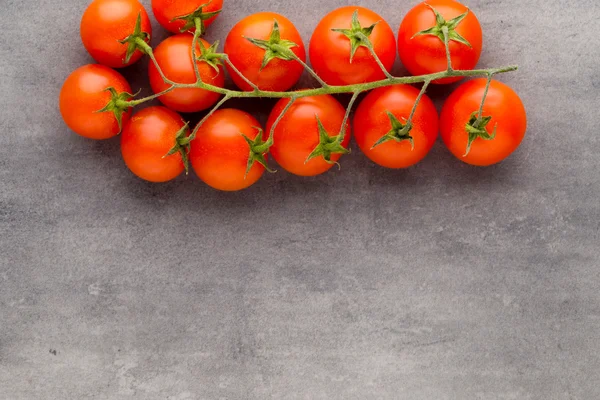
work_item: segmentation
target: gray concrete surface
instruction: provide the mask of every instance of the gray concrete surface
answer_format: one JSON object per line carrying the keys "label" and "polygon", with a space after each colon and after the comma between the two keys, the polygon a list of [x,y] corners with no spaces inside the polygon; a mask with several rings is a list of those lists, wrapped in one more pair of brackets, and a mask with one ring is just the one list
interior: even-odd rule
{"label": "gray concrete surface", "polygon": [[[0,0],[0,371],[0,400],[38,399],[405,399],[409,400],[488,399],[592,400],[600,398],[600,144],[598,135],[600,35],[596,32],[600,3],[592,0],[469,1],[484,27],[485,47],[480,66],[521,65],[520,72],[500,77],[519,92],[529,112],[529,130],[522,146],[506,163],[487,169],[474,169],[456,162],[439,141],[426,161],[411,170],[395,172],[375,167],[358,151],[343,159],[341,170],[308,180],[281,173],[266,177],[249,191],[232,194],[214,192],[192,176],[164,185],[147,184],[131,176],[120,158],[118,140],[98,143],[80,138],[66,129],[57,110],[57,95],[64,79],[73,69],[91,61],[79,41],[78,25],[86,0]],[[280,1],[226,0],[226,10],[207,38],[222,38],[238,19],[256,10],[275,10],[287,15],[297,24],[307,42],[320,15],[348,1]],[[395,30],[414,1],[356,1],[383,14]],[[125,71],[134,87],[147,86],[144,63]],[[433,90],[438,106],[450,88]],[[273,102],[265,100],[251,106],[264,113]],[[156,26],[155,44],[165,35]]]}

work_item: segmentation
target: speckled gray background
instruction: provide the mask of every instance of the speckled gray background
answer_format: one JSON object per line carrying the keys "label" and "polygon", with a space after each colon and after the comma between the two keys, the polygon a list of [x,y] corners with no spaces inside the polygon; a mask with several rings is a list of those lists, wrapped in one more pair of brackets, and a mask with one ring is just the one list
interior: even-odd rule
{"label": "speckled gray background", "polygon": [[[600,3],[593,0],[468,1],[484,26],[485,46],[480,66],[519,64],[521,71],[500,77],[519,92],[529,113],[529,130],[523,145],[506,163],[480,170],[456,162],[439,141],[425,162],[407,171],[389,171],[374,166],[358,151],[342,159],[342,170],[306,180],[283,173],[267,176],[250,190],[234,194],[216,193],[191,176],[163,186],[144,183],[130,174],[120,158],[118,140],[97,143],[78,137],[65,127],[57,109],[57,95],[64,79],[74,68],[91,61],[80,43],[77,26],[87,0],[0,0],[0,345],[0,399],[171,399],[405,399],[409,400],[486,399],[594,400],[600,398],[600,152],[599,133],[600,86],[598,18]],[[256,10],[276,10],[292,18],[307,39],[322,14],[349,1],[300,0],[296,1],[226,0],[226,10],[207,37],[223,39],[235,21]],[[414,1],[356,1],[381,13],[395,29]],[[145,62],[124,72],[135,87],[147,86]],[[433,89],[438,106],[450,89]],[[265,111],[273,103],[265,99],[252,106]],[[165,35],[156,25],[155,44]]]}

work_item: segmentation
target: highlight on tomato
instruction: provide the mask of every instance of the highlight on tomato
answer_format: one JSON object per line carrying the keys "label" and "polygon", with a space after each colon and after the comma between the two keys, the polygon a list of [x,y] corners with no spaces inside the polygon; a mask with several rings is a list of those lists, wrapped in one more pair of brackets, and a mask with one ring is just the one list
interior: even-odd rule
{"label": "highlight on tomato", "polygon": [[438,114],[432,100],[426,95],[422,96],[410,123],[407,122],[420,91],[413,86],[403,85],[394,85],[373,90],[362,100],[356,110],[353,122],[354,137],[361,151],[371,160],[377,164],[389,168],[406,168],[416,164],[426,156],[434,145],[438,135]]}
{"label": "highlight on tomato", "polygon": [[[191,53],[193,38],[193,34],[183,33],[169,37],[159,44],[154,51],[155,58],[166,78],[178,83],[187,84],[196,83],[196,77]],[[221,94],[200,88],[177,88],[159,97],[160,101],[169,108],[181,112],[189,113],[204,110],[215,104],[219,99]],[[199,38],[196,47],[197,58],[205,55],[205,59],[200,59],[196,62],[202,82],[223,88],[225,83],[225,76],[222,65],[218,61],[211,61],[208,55],[214,52],[216,46],[211,46],[203,39]],[[171,85],[165,82],[159,71],[151,60],[148,71],[152,90],[157,94],[168,89]]]}
{"label": "highlight on tomato", "polygon": [[[287,110],[275,127],[273,135],[273,145],[270,149],[270,153],[279,165],[289,172],[301,176],[313,176],[321,174],[330,169],[340,158],[344,154],[348,153],[348,146],[351,135],[349,120],[347,121],[342,132],[342,125],[345,115],[345,108],[331,95],[299,97]],[[269,116],[267,124],[267,132],[270,132],[277,119],[288,105],[291,99],[282,99],[276,103]]]}
{"label": "highlight on tomato", "polygon": [[369,82],[384,79],[386,76],[369,50],[370,45],[386,70],[390,72],[393,66],[396,55],[396,43],[392,29],[383,19],[380,15],[366,8],[357,6],[347,6],[336,9],[325,16],[318,24],[314,31],[310,41],[309,52],[311,64],[316,72],[328,85],[346,85]]}
{"label": "highlight on tomato", "polygon": [[116,136],[121,130],[122,124],[126,123],[131,113],[131,109],[128,105],[128,101],[132,99],[131,87],[123,76],[109,67],[98,64],[90,64],[78,68],[70,74],[62,86],[59,98],[59,104],[61,115],[69,128],[81,136],[93,139],[106,139]]}
{"label": "highlight on tomato", "polygon": [[195,172],[201,180],[213,188],[224,191],[237,191],[249,187],[258,181],[265,171],[267,153],[269,146],[260,123],[249,113],[235,109],[219,109],[207,118],[198,130],[196,138],[191,141],[190,162]]}
{"label": "highlight on tomato", "polygon": [[196,29],[196,21],[198,21],[202,33],[213,23],[220,13],[223,7],[223,0],[152,0],[152,6],[153,12],[159,24],[172,33],[178,33],[187,32],[194,33]]}
{"label": "highlight on tomato", "polygon": [[146,108],[134,114],[126,125],[121,135],[121,151],[125,163],[132,173],[147,181],[159,183],[169,181],[177,177],[183,172],[187,165],[188,139],[189,130],[179,114],[165,107],[159,106]]}
{"label": "highlight on tomato", "polygon": [[[412,75],[421,75],[439,72],[447,70],[447,57],[443,31],[447,28],[452,68],[456,70],[471,70],[476,66],[481,54],[482,46],[482,31],[479,21],[473,12],[461,3],[453,0],[429,0],[419,4],[409,11],[400,24],[398,35],[398,51],[402,63]],[[446,84],[458,81],[462,77],[452,77],[431,82],[438,84]]]}
{"label": "highlight on tomato", "polygon": [[519,96],[507,85],[495,80],[491,81],[487,95],[484,102],[482,115],[479,117],[479,109],[485,90],[487,79],[480,78],[469,81],[458,87],[448,98],[444,104],[440,117],[442,138],[446,146],[456,158],[466,163],[477,166],[488,166],[502,161],[515,151],[523,140],[527,126],[526,110]]}
{"label": "highlight on tomato", "polygon": [[296,84],[304,71],[303,65],[296,59],[306,62],[306,51],[300,34],[292,22],[282,15],[271,12],[260,12],[248,16],[239,21],[230,31],[225,41],[224,50],[234,67],[227,65],[227,69],[235,84],[244,91],[250,91],[254,89],[241,75],[257,86],[260,90],[277,91],[286,91]]}
{"label": "highlight on tomato", "polygon": [[94,0],[86,9],[81,20],[80,29],[81,38],[85,48],[98,63],[114,68],[120,68],[128,66],[139,60],[143,54],[139,49],[138,41],[149,42],[152,34],[152,27],[146,10],[138,0]]}

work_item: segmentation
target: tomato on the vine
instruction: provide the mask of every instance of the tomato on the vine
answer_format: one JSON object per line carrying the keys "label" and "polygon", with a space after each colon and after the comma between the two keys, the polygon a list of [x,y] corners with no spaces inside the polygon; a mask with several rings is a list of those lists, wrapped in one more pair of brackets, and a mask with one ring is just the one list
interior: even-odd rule
{"label": "tomato on the vine", "polygon": [[435,107],[429,96],[423,95],[415,111],[410,126],[406,126],[414,104],[419,94],[419,90],[412,86],[404,85],[396,85],[373,90],[365,97],[356,110],[353,122],[354,137],[362,152],[375,163],[388,168],[406,168],[419,162],[429,153],[438,135],[438,115]]}
{"label": "tomato on the vine", "polygon": [[[306,62],[306,51],[300,34],[291,21],[282,15],[271,12],[260,12],[246,17],[239,21],[230,31],[225,41],[224,50],[231,62],[241,74],[261,90],[276,91],[286,91],[298,82],[303,72],[304,68],[294,57]],[[227,69],[235,84],[243,90],[248,91],[254,89],[228,64]]]}
{"label": "tomato on the vine", "polygon": [[[448,28],[448,36],[452,67],[456,70],[470,70],[475,67],[480,57],[482,48],[482,30],[479,22],[474,13],[461,3],[453,0],[429,0],[419,4],[409,11],[401,23],[398,34],[398,49],[401,61],[408,71],[413,75],[422,75],[445,71],[447,67],[447,59],[444,41],[443,28]],[[462,79],[460,76],[433,81],[433,83],[444,84],[455,82]]]}
{"label": "tomato on the vine", "polygon": [[181,30],[193,33],[195,30],[194,18],[199,18],[204,29],[212,24],[217,17],[219,12],[223,6],[223,0],[152,0],[152,6],[153,12],[158,22],[166,29],[173,33],[181,33]]}
{"label": "tomato on the vine", "polygon": [[[61,114],[68,127],[79,135],[93,139],[108,139],[118,134],[121,130],[120,117],[123,123],[127,122],[132,110],[126,106],[126,101],[131,99],[131,87],[122,75],[110,68],[99,64],[89,64],[76,69],[65,81],[61,89],[59,101]],[[119,104],[113,103],[113,107],[105,108],[112,103],[115,99]],[[111,95],[110,87],[114,90],[115,96]]]}
{"label": "tomato on the vine", "polygon": [[[121,134],[121,150],[123,158],[127,166],[136,176],[151,182],[164,182],[174,179],[184,171],[184,164],[181,152],[187,150],[182,147],[180,151],[176,151],[172,154],[166,155],[177,145],[178,135],[186,125],[179,114],[165,107],[155,106],[144,109],[133,115]],[[184,130],[182,138],[188,136]]]}
{"label": "tomato on the vine", "polygon": [[[268,147],[264,145],[263,139],[265,139],[260,123],[250,114],[236,109],[220,109],[215,112],[200,126],[195,139],[191,141],[190,162],[195,172],[203,182],[216,189],[226,191],[237,191],[253,185],[264,173],[265,154]],[[266,149],[254,153],[249,141],[253,142]]]}
{"label": "tomato on the vine", "polygon": [[[392,29],[378,14],[364,7],[352,6],[345,6],[337,9],[328,14],[319,22],[312,35],[309,48],[310,60],[315,71],[325,82],[331,85],[346,85],[369,82],[384,79],[385,75],[369,50],[368,45],[363,38],[368,37],[375,52],[388,72],[392,69],[396,55],[396,43]],[[355,18],[356,11],[358,19]]]}
{"label": "tomato on the vine", "polygon": [[[270,153],[280,166],[289,172],[301,176],[314,176],[328,171],[347,149],[351,135],[349,120],[346,122],[343,140],[338,143],[332,140],[340,134],[345,114],[345,109],[333,96],[327,95],[316,96],[302,97],[296,100],[288,109],[284,116],[275,127],[273,138],[273,145],[270,149]],[[275,106],[269,116],[267,124],[267,132],[269,132],[277,119],[291,100],[282,98]],[[323,142],[322,134],[328,137],[327,144]],[[315,153],[315,149],[320,150]]]}
{"label": "tomato on the vine", "polygon": [[440,118],[442,140],[455,157],[469,164],[479,166],[487,166],[500,162],[509,156],[520,144],[525,135],[527,124],[526,111],[520,98],[509,86],[497,81],[492,80],[483,107],[482,117],[478,123],[477,119],[487,80],[482,78],[468,81],[457,88],[448,98],[443,106]]}
{"label": "tomato on the vine", "polygon": [[128,66],[136,62],[142,57],[143,53],[137,49],[134,43],[136,37],[149,43],[152,32],[152,27],[147,12],[138,0],[94,0],[85,11],[82,18],[80,28],[81,38],[85,47],[92,57],[98,62],[113,68],[120,68]]}
{"label": "tomato on the vine", "polygon": [[[193,36],[187,32],[169,37],[159,44],[154,53],[157,62],[166,78],[178,83],[186,84],[195,83],[196,79],[191,53]],[[218,101],[221,94],[199,88],[177,88],[159,97],[160,101],[165,105],[177,111],[189,113],[204,110],[212,106]],[[196,61],[202,82],[224,88],[225,78],[222,66],[215,63],[210,64],[205,60]],[[150,84],[154,93],[159,93],[167,89],[171,86],[164,81],[154,63],[150,61],[149,68]],[[210,50],[211,46],[203,39],[199,38],[196,48],[197,57]]]}

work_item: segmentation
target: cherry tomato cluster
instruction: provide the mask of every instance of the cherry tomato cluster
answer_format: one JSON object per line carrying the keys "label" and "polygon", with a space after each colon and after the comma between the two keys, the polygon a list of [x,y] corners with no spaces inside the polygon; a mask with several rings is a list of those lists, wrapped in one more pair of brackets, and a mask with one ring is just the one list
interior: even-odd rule
{"label": "cherry tomato cluster", "polygon": [[[425,90],[428,84],[447,84],[460,80],[477,65],[482,49],[482,29],[474,13],[456,0],[430,0],[414,6],[400,23],[397,40],[390,25],[377,13],[360,6],[341,7],[327,14],[315,27],[308,49],[312,69],[307,64],[307,50],[295,25],[283,15],[263,11],[242,19],[231,29],[225,41],[223,54],[218,52],[218,42],[211,44],[200,37],[222,12],[223,0],[152,0],[152,10],[159,23],[173,34],[153,49],[149,46],[152,30],[149,15],[138,0],[93,0],[81,19],[81,38],[86,49],[98,63],[77,68],[65,81],[60,94],[60,110],[67,125],[78,134],[91,139],[107,139],[120,134],[123,161],[134,174],[153,183],[176,179],[190,164],[199,179],[218,190],[239,190],[253,185],[268,169],[268,154],[286,171],[301,176],[314,176],[328,171],[347,152],[352,132],[360,150],[375,163],[388,168],[407,168],[426,157],[440,132],[444,143],[457,158],[472,165],[487,166],[505,159],[520,145],[526,130],[526,113],[520,98],[511,88],[491,78],[493,74],[461,84],[445,102],[440,116]],[[264,129],[252,115],[238,109],[218,109],[230,97],[279,97]],[[125,78],[115,70],[135,63],[146,53],[149,57],[149,81],[155,96],[137,100]],[[397,54],[412,76],[425,76],[423,88],[396,83],[390,73]],[[318,95],[303,95],[304,89],[287,93],[297,83],[306,68],[323,88]],[[190,113],[211,110],[193,131],[178,113]],[[354,94],[347,109],[331,94],[345,92]],[[134,106],[156,98],[162,103],[131,114]],[[348,115],[355,99],[366,91],[352,118]],[[240,91],[225,88],[226,71]],[[369,83],[384,82],[371,90]]]}

